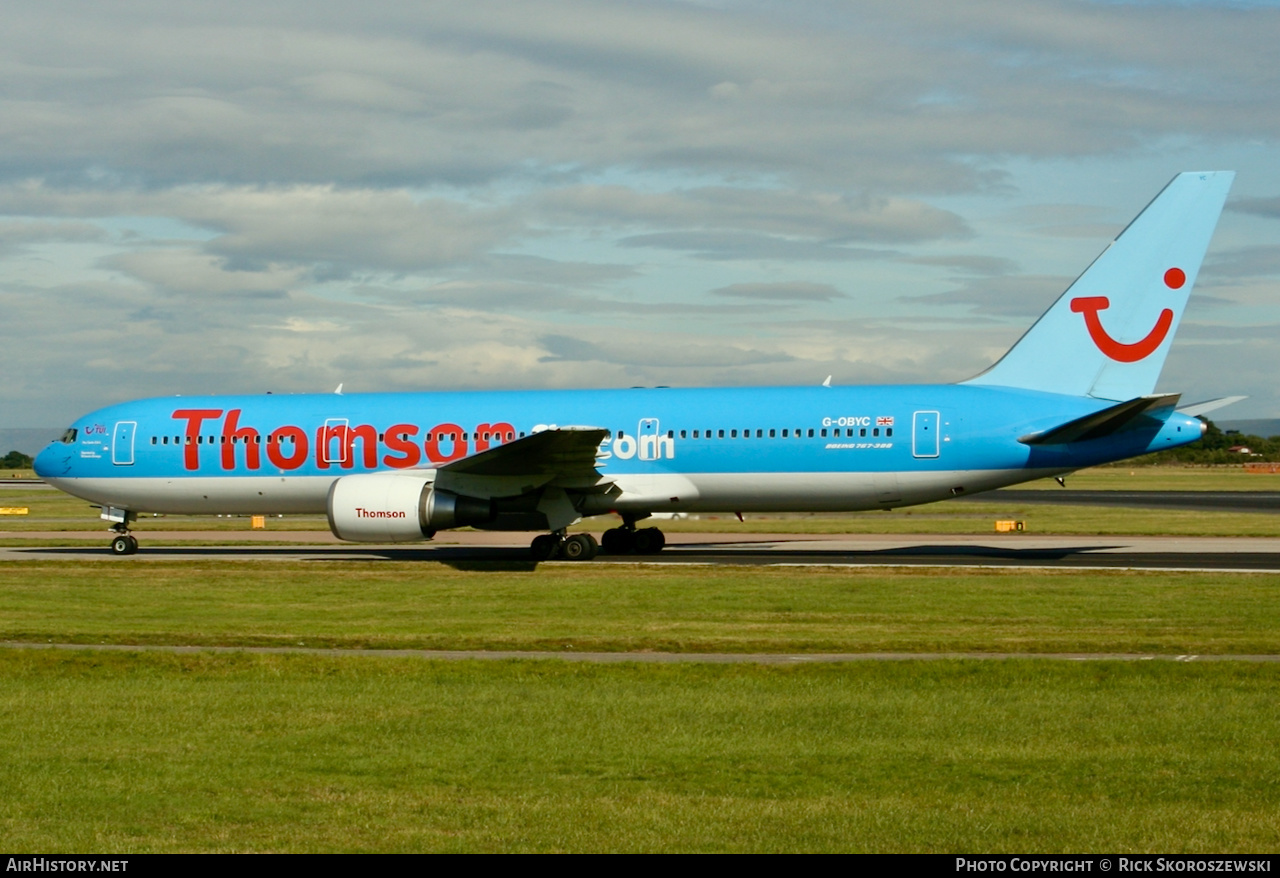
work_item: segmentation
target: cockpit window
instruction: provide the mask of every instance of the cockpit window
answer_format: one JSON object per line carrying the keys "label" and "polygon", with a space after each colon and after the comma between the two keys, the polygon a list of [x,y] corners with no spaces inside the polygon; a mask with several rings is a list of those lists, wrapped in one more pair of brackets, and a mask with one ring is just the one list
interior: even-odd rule
{"label": "cockpit window", "polygon": [[61,437],[60,441],[65,444],[71,444],[75,442],[78,432],[76,428],[68,428]]}

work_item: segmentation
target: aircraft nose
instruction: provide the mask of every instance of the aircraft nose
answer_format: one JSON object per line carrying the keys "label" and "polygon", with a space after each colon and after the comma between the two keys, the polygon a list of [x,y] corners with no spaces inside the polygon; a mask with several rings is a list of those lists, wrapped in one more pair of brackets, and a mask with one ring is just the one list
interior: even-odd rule
{"label": "aircraft nose", "polygon": [[71,452],[61,443],[54,442],[47,446],[36,455],[33,465],[36,475],[41,478],[54,477],[65,473],[70,464]]}

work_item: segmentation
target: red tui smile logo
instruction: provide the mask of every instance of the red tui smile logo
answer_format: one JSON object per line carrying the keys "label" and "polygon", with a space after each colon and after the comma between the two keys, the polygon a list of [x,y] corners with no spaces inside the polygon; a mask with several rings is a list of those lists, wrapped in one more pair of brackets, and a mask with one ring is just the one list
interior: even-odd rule
{"label": "red tui smile logo", "polygon": [[[1119,362],[1130,363],[1140,361],[1154,352],[1164,340],[1172,324],[1174,315],[1173,311],[1167,308],[1162,310],[1153,329],[1141,340],[1131,344],[1121,343],[1112,338],[1102,325],[1099,312],[1107,309],[1111,303],[1106,296],[1080,297],[1070,300],[1071,312],[1082,313],[1090,336],[1100,351],[1110,358]],[[1165,272],[1163,281],[1171,289],[1179,289],[1186,281],[1185,272],[1174,266]]]}

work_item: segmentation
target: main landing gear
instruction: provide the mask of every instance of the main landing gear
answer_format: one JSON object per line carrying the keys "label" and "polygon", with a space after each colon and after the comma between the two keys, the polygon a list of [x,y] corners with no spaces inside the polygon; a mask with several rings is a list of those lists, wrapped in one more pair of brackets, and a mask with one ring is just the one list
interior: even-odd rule
{"label": "main landing gear", "polygon": [[588,533],[579,533],[567,537],[563,530],[548,534],[543,534],[535,537],[531,544],[531,553],[535,561],[558,559],[574,561],[585,561],[593,559],[599,551],[599,547],[594,537]]}
{"label": "main landing gear", "polygon": [[535,561],[559,560],[586,561],[593,559],[601,550],[610,555],[650,555],[659,553],[665,545],[665,537],[662,531],[654,527],[639,529],[635,528],[635,520],[624,520],[624,526],[605,530],[600,545],[589,533],[565,534],[564,530],[535,537],[529,549]]}
{"label": "main landing gear", "polygon": [[658,554],[665,545],[665,536],[661,530],[653,527],[637,529],[634,520],[624,519],[624,526],[607,530],[602,534],[602,547],[606,553],[613,555],[638,554],[643,555]]}

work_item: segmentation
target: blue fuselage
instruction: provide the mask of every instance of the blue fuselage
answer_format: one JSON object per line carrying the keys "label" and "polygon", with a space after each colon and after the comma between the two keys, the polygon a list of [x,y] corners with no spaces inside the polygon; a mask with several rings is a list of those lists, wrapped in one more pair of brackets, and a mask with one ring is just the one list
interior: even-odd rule
{"label": "blue fuselage", "polygon": [[924,502],[983,490],[1185,444],[1201,437],[1201,422],[1174,412],[1100,439],[1063,445],[1029,445],[1018,440],[1111,406],[1113,402],[1006,388],[956,385],[917,386],[619,390],[183,397],[144,400],[104,408],[77,421],[62,442],[51,443],[36,459],[37,473],[71,494],[132,511],[241,512],[322,511],[329,482],[346,475],[386,470],[432,469],[548,428],[588,425],[609,431],[597,454],[597,470],[605,478],[679,474],[700,488],[686,509],[747,510],[857,509]]}

